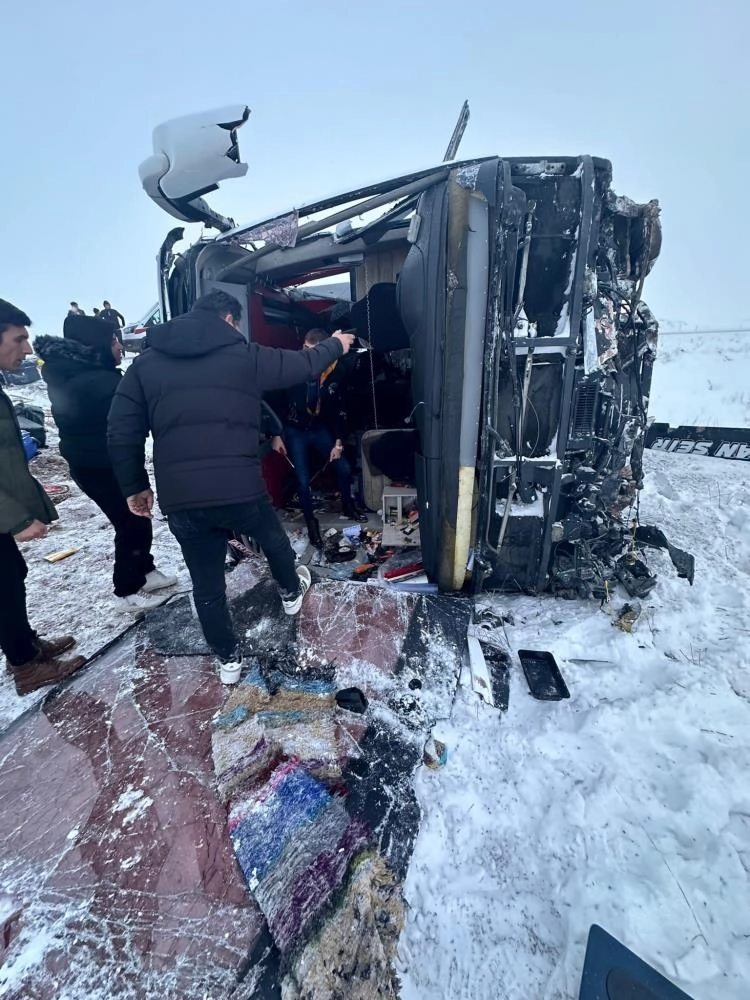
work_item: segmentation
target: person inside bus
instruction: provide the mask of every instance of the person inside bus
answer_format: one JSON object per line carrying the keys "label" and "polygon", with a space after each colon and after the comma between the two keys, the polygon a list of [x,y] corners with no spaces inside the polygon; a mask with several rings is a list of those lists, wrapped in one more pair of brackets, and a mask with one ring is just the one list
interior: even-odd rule
{"label": "person inside bus", "polygon": [[[343,366],[336,360],[317,378],[291,388],[269,400],[283,423],[283,435],[274,436],[271,443],[276,452],[286,457],[293,467],[298,486],[298,496],[307,527],[309,540],[316,547],[322,546],[319,522],[315,516],[312,497],[310,456],[314,453],[323,467],[329,465],[336,476],[341,496],[342,514],[352,521],[365,522],[368,516],[356,506],[352,496],[352,471],[344,452],[344,439],[346,435],[346,415],[343,405],[342,393],[344,378]],[[329,336],[322,328],[307,331],[302,350],[314,348]]]}

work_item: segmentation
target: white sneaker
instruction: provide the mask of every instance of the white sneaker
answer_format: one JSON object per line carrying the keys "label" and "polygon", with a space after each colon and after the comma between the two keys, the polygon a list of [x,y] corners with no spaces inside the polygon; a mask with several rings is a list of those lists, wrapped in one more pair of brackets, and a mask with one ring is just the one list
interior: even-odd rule
{"label": "white sneaker", "polygon": [[294,615],[298,613],[301,607],[304,596],[311,584],[311,577],[309,569],[304,565],[299,565],[296,570],[300,583],[300,589],[296,596],[287,598],[282,595],[282,603],[284,611],[287,615]]}
{"label": "white sneaker", "polygon": [[142,590],[134,594],[124,597],[116,598],[117,609],[137,616],[143,615],[146,611],[151,610],[162,605],[168,600],[170,595],[166,595],[144,594]]}
{"label": "white sneaker", "polygon": [[220,679],[223,684],[228,685],[236,684],[239,680],[244,663],[241,656],[238,660],[226,662],[220,660]]}
{"label": "white sneaker", "polygon": [[177,582],[177,577],[171,576],[167,576],[156,569],[147,574],[145,582],[141,589],[140,593],[149,593],[175,585]]}

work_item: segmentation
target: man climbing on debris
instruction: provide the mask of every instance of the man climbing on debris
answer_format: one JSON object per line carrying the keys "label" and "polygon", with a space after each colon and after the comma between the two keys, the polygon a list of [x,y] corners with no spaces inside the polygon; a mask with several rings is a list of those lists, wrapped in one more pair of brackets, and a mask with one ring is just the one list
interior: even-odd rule
{"label": "man climbing on debris", "polygon": [[283,609],[289,616],[297,613],[312,579],[306,566],[295,567],[294,553],[269,498],[260,472],[260,406],[263,393],[313,379],[349,350],[354,336],[338,333],[310,351],[292,351],[247,344],[238,329],[243,309],[238,299],[218,289],[198,299],[190,312],[149,330],[149,349],[134,360],[117,390],[109,416],[109,450],[120,486],[133,513],[150,518],[154,499],[144,462],[145,439],[150,431],[154,439],[154,466],[159,504],[181,546],[191,578],[196,609],[206,640],[219,659],[222,683],[237,683],[242,669],[242,654],[227,607],[224,567],[228,539],[232,533],[252,536],[260,545],[280,591]]}
{"label": "man climbing on debris", "polygon": [[[291,387],[283,394],[277,394],[271,401],[284,425],[284,434],[273,438],[272,447],[292,464],[297,481],[300,506],[305,518],[310,542],[317,547],[322,546],[319,522],[315,517],[311,489],[309,454],[314,451],[325,465],[330,464],[337,478],[342,500],[342,514],[351,520],[362,522],[367,521],[367,515],[357,509],[352,498],[352,472],[343,450],[343,441],[346,431],[346,416],[341,397],[342,377],[341,366],[335,361],[315,378],[304,384]],[[306,334],[303,346],[303,353],[324,342],[328,335],[322,329],[313,329]]]}
{"label": "man climbing on debris", "polygon": [[107,449],[107,419],[112,400],[122,377],[119,367],[122,357],[122,349],[111,324],[98,317],[68,316],[63,324],[63,337],[37,336],[34,345],[37,355],[45,362],[42,371],[46,382],[53,416],[60,433],[60,453],[69,465],[72,478],[79,487],[102,511],[115,529],[114,548],[113,589],[118,609],[137,616],[169,599],[164,591],[178,581],[156,569],[152,555],[152,527],[149,520],[138,517],[131,512],[118,486]]}
{"label": "man climbing on debris", "polygon": [[114,326],[117,339],[122,342],[121,328],[125,326],[125,320],[123,315],[117,310],[113,308],[108,300],[104,300],[102,310],[98,312],[98,318]]}
{"label": "man climbing on debris", "polygon": [[[0,576],[2,580],[2,593],[0,597],[0,647],[5,655],[8,669],[13,675],[17,694],[23,695],[59,681],[72,674],[85,663],[85,657],[77,656],[65,661],[57,657],[76,644],[71,635],[49,639],[40,638],[30,625],[27,612],[25,583],[27,566],[17,544],[45,537],[49,524],[59,516],[43,489],[30,473],[13,404],[0,386]],[[16,371],[26,356],[31,353],[27,328],[32,323],[27,315],[7,301],[0,299],[0,371]]]}

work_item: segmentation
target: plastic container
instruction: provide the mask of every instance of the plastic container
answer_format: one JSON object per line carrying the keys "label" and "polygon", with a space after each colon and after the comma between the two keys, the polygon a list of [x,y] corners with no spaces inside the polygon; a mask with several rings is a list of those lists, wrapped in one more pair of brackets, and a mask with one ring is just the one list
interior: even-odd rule
{"label": "plastic container", "polygon": [[552,701],[565,699],[570,697],[568,689],[552,653],[540,650],[524,650],[518,650],[517,654],[522,667],[531,693],[535,699]]}

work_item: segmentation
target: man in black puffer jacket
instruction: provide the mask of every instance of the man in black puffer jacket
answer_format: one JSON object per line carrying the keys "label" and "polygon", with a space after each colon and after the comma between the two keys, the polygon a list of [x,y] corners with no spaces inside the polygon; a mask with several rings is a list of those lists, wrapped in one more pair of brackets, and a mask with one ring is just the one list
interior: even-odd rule
{"label": "man in black puffer jacket", "polygon": [[263,393],[310,380],[348,351],[354,337],[339,332],[309,351],[280,350],[247,343],[237,329],[243,308],[235,297],[217,290],[197,300],[191,312],[148,331],[146,350],[133,362],[117,391],[109,416],[109,451],[119,483],[132,511],[148,518],[154,499],[144,464],[144,444],[150,430],[154,440],[154,466],[159,504],[181,546],[192,581],[196,609],[207,641],[221,662],[221,679],[225,684],[239,681],[243,661],[226,603],[224,572],[227,539],[232,532],[253,536],[262,548],[280,590],[285,613],[297,614],[311,579],[306,566],[296,568],[293,549],[270,501],[261,475],[259,449],[261,401]]}
{"label": "man in black puffer jacket", "polygon": [[82,491],[95,502],[115,528],[115,558],[113,576],[114,591],[119,609],[137,615],[164,602],[168,596],[153,593],[176,584],[176,578],[168,577],[156,570],[151,553],[152,539],[151,523],[131,513],[115,478],[107,449],[107,417],[111,403],[122,377],[119,367],[123,350],[114,335],[112,324],[93,317],[70,314],[64,322],[63,337],[40,336],[34,340],[35,352],[45,362],[42,370],[47,386],[53,417],[60,433],[60,453],[69,464],[71,476]]}

